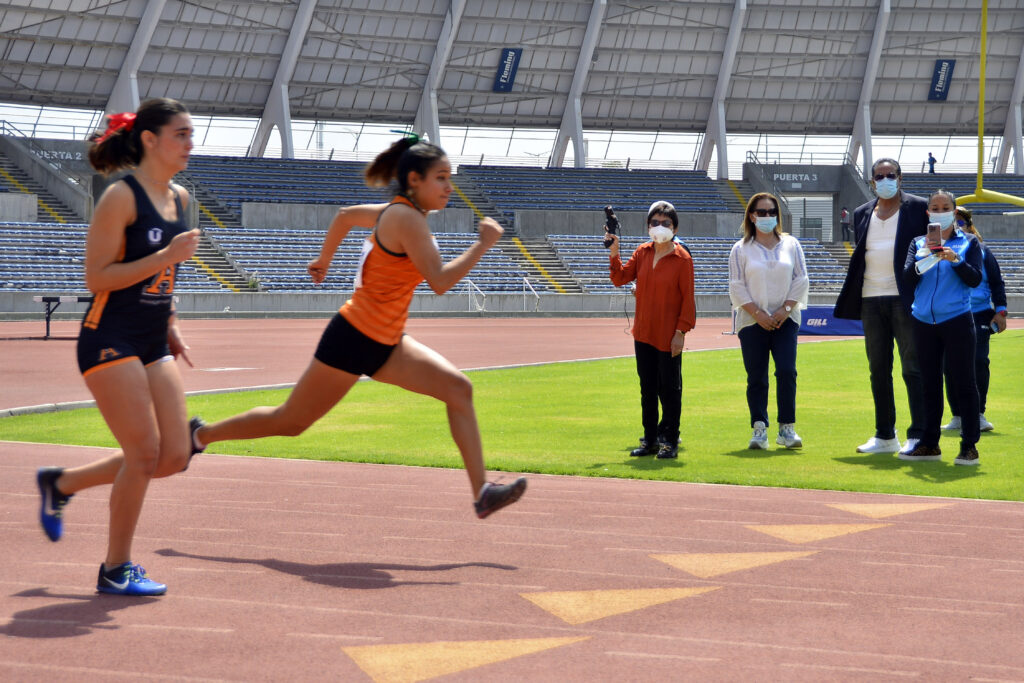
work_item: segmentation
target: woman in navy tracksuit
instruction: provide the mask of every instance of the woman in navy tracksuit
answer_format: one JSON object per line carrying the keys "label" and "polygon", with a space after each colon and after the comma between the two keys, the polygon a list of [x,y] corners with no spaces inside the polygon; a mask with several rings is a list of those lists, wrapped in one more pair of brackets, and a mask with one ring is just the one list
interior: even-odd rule
{"label": "woman in navy tracksuit", "polygon": [[[943,403],[943,356],[949,356],[949,373],[953,378],[962,420],[960,451],[954,463],[958,465],[978,465],[978,454],[975,446],[979,438],[979,400],[975,375],[976,332],[971,307],[971,290],[981,283],[983,265],[980,245],[976,237],[957,228],[955,224],[955,197],[946,190],[937,190],[929,199],[929,221],[941,225],[941,251],[929,251],[926,236],[914,238],[909,248],[903,274],[905,283],[915,289],[912,310],[914,335],[921,372],[925,406],[924,433],[917,447],[909,453],[899,455],[900,460],[940,460],[939,438]],[[920,274],[918,263],[937,258],[937,263]]]}
{"label": "woman in navy tracksuit", "polygon": [[[1007,301],[1004,283],[998,262],[992,252],[984,244],[982,238],[973,223],[971,213],[967,208],[957,207],[957,225],[964,231],[975,235],[981,244],[983,264],[981,284],[971,290],[971,306],[977,338],[975,361],[975,370],[979,399],[979,431],[991,431],[994,427],[985,417],[988,390],[990,378],[989,361],[989,344],[991,336],[1006,329]],[[949,424],[944,425],[942,429],[959,430],[962,424],[955,386],[955,379],[947,371],[946,378],[947,399],[953,416]]]}

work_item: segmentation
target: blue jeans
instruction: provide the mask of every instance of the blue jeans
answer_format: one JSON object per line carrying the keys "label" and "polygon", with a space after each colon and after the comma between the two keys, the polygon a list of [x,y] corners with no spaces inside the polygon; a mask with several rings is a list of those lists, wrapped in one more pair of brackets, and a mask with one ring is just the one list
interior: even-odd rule
{"label": "blue jeans", "polygon": [[747,326],[738,332],[743,360],[747,375],[747,386],[746,395],[750,416],[751,427],[758,420],[768,426],[769,354],[775,362],[777,417],[779,423],[795,423],[796,371],[797,338],[800,327],[791,319],[787,319],[779,329],[770,331],[756,324]]}
{"label": "blue jeans", "polygon": [[924,432],[924,397],[911,316],[904,307],[899,296],[884,296],[863,298],[861,317],[864,331],[865,345],[869,366],[871,388],[875,410],[875,437],[882,439],[895,439],[896,410],[893,389],[893,341],[898,346],[902,367],[902,375],[907,391],[911,422],[906,433],[907,438],[921,438]]}
{"label": "blue jeans", "polygon": [[924,433],[920,444],[935,447],[939,444],[943,405],[943,357],[948,356],[950,373],[955,379],[954,383],[961,420],[961,448],[974,446],[980,438],[978,400],[974,361],[976,336],[973,315],[965,313],[950,320],[936,324],[927,324],[915,319],[913,323],[924,387],[925,403]]}
{"label": "blue jeans", "polygon": [[[644,437],[651,446],[660,440],[675,447],[679,439],[681,412],[681,393],[682,389],[681,366],[682,354],[674,356],[645,343],[634,341],[637,372],[640,381],[642,420]],[[662,415],[659,422],[659,401]]]}

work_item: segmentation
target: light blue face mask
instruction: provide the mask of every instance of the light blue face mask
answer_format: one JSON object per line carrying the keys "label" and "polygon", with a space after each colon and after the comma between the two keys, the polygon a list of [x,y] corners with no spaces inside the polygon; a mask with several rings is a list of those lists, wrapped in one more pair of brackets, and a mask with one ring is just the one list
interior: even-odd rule
{"label": "light blue face mask", "polygon": [[766,217],[756,217],[755,222],[755,226],[760,232],[767,233],[771,233],[776,227],[778,222],[777,217],[771,216]]}
{"label": "light blue face mask", "polygon": [[929,221],[939,224],[942,230],[945,230],[953,223],[955,212],[949,212],[937,213],[929,212]]}
{"label": "light blue face mask", "polygon": [[885,178],[875,182],[875,192],[878,197],[884,199],[889,199],[896,195],[899,189],[899,184],[897,180]]}

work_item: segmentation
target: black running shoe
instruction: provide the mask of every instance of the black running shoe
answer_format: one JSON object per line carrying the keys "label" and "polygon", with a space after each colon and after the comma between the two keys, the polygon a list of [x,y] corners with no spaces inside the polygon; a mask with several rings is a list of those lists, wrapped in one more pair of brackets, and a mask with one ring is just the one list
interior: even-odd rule
{"label": "black running shoe", "polygon": [[974,446],[969,446],[967,447],[961,447],[958,457],[954,461],[955,465],[975,466],[979,464],[979,454]]}
{"label": "black running shoe", "polygon": [[474,506],[478,518],[483,519],[500,509],[517,501],[525,491],[528,482],[525,478],[521,477],[509,484],[496,484],[488,482],[484,484],[479,497]]}
{"label": "black running shoe", "polygon": [[45,533],[50,540],[56,542],[61,538],[63,529],[62,518],[63,509],[74,494],[66,495],[60,492],[56,485],[56,481],[64,471],[61,467],[44,467],[37,470],[37,483],[41,496],[40,521]]}
{"label": "black running shoe", "polygon": [[189,459],[185,467],[182,471],[187,470],[193,456],[205,451],[205,445],[201,448],[196,445],[196,433],[198,429],[206,425],[205,421],[199,416],[193,416],[189,422],[190,454]]}

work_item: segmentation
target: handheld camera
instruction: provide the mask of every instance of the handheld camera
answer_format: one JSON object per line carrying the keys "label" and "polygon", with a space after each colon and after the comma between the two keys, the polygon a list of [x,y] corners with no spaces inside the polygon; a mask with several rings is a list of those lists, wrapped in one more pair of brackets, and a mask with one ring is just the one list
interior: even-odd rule
{"label": "handheld camera", "polygon": [[605,226],[604,224],[605,234],[603,244],[606,249],[611,247],[612,243],[611,235],[619,234],[620,226],[612,205],[604,206],[604,212],[606,216]]}

